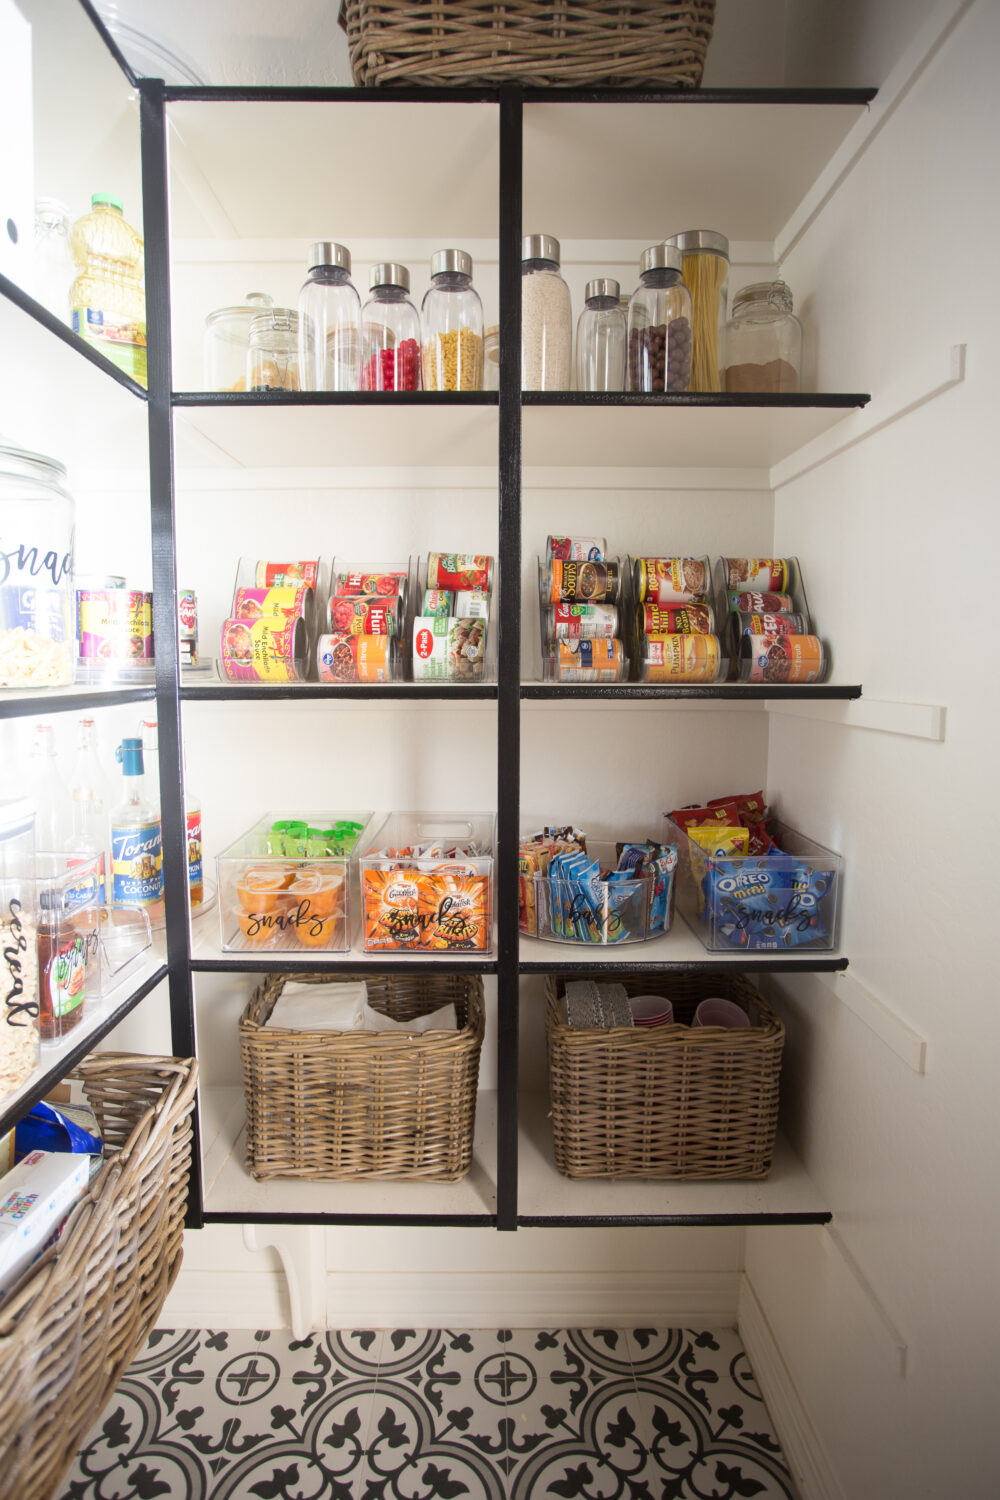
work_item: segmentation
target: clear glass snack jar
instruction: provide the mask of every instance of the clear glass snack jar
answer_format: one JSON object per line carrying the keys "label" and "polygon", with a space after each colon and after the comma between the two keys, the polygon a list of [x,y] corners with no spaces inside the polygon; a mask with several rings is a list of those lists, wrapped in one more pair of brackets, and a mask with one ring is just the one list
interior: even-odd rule
{"label": "clear glass snack jar", "polygon": [[299,293],[299,361],[303,389],[317,391],[356,391],[359,385],[361,342],[361,299],[351,279],[351,256],[347,248],[334,242],[317,242],[311,249],[309,274]]}
{"label": "clear glass snack jar", "polygon": [[499,325],[492,325],[485,329],[484,340],[484,365],[482,389],[486,391],[499,391]]}
{"label": "clear glass snack jar", "polygon": [[247,361],[250,344],[251,325],[254,317],[273,306],[273,299],[265,293],[252,292],[247,295],[244,304],[217,309],[206,316],[203,340],[203,376],[206,390],[219,391],[242,391],[246,389]]}
{"label": "clear glass snack jar", "polygon": [[423,383],[426,390],[479,390],[482,384],[483,368],[483,312],[481,300],[472,283],[472,257],[462,250],[446,249],[435,253],[430,262],[431,285],[421,304],[421,320],[423,336]]}
{"label": "clear glass snack jar", "polygon": [[523,390],[566,390],[570,388],[572,345],[571,300],[569,290],[560,273],[560,244],[554,236],[542,234],[524,236],[522,248],[522,282],[521,385]]}
{"label": "clear glass snack jar", "polygon": [[73,567],[75,504],[64,487],[65,468],[52,458],[9,447],[0,447],[0,687],[47,688],[73,682],[75,647]]}
{"label": "clear glass snack jar", "polygon": [[17,1091],[33,1073],[39,1059],[39,1028],[37,978],[37,927],[34,903],[34,887],[29,875],[34,855],[35,819],[33,802],[25,796],[0,801],[0,1100]]}
{"label": "clear glass snack jar", "polygon": [[69,307],[69,294],[74,275],[74,264],[70,244],[70,210],[66,204],[53,198],[36,199],[33,247],[33,264],[32,287],[36,299],[67,324],[71,323]]}
{"label": "clear glass snack jar", "polygon": [[729,241],[725,235],[712,230],[692,230],[669,236],[666,243],[681,250],[683,279],[691,295],[693,310],[693,358],[690,390],[700,392],[718,392],[723,389],[722,368],[727,312],[729,265]]}
{"label": "clear glass snack jar", "polygon": [[691,376],[692,342],[692,308],[690,295],[681,277],[682,256],[678,249],[664,243],[647,248],[639,260],[640,281],[629,302],[628,332],[627,389],[638,392],[683,392],[689,388]]}
{"label": "clear glass snack jar", "polygon": [[361,389],[372,391],[416,391],[421,388],[420,351],[420,317],[410,297],[410,273],[405,266],[395,263],[381,263],[372,268],[370,280],[371,295],[362,308],[362,354]]}
{"label": "clear glass snack jar", "polygon": [[299,357],[299,315],[292,309],[274,307],[257,314],[252,318],[250,328],[250,345],[247,358],[247,390],[261,393],[275,390],[296,391],[301,389]]}
{"label": "clear glass snack jar", "polygon": [[794,393],[799,390],[803,339],[802,325],[794,314],[792,292],[782,280],[747,285],[734,297],[731,317],[726,328],[725,361],[725,387],[727,392],[768,393]]}
{"label": "clear glass snack jar", "polygon": [[576,339],[576,386],[580,392],[618,392],[624,390],[626,334],[626,319],[621,307],[619,282],[610,278],[591,280],[586,287],[584,308],[578,321]]}

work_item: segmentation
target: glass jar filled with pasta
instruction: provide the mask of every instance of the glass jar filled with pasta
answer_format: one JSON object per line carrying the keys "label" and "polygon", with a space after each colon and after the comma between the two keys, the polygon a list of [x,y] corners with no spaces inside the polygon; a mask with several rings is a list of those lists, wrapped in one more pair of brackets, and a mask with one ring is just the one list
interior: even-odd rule
{"label": "glass jar filled with pasta", "polygon": [[803,335],[801,323],[794,314],[792,292],[782,280],[747,285],[734,297],[732,316],[727,325],[725,356],[725,388],[727,392],[760,393],[795,393],[799,391]]}
{"label": "glass jar filled with pasta", "polygon": [[426,390],[472,391],[481,389],[483,365],[483,312],[481,300],[472,283],[473,258],[464,251],[451,249],[435,252],[430,261],[431,285],[422,302],[421,319],[423,334],[423,383]]}
{"label": "glass jar filled with pasta", "polygon": [[75,503],[65,488],[66,469],[52,458],[0,445],[0,687],[47,688],[73,683],[75,659],[75,602],[73,572]]}
{"label": "glass jar filled with pasta", "polygon": [[690,385],[692,348],[691,297],[681,277],[681,252],[670,244],[662,243],[648,248],[640,258],[640,282],[629,302],[627,332],[627,390],[639,392],[685,392]]}
{"label": "glass jar filled with pasta", "polygon": [[669,236],[666,242],[681,251],[683,279],[691,295],[693,314],[693,345],[690,390],[700,392],[720,392],[723,388],[722,366],[728,303],[729,242],[726,236],[712,230],[693,230]]}

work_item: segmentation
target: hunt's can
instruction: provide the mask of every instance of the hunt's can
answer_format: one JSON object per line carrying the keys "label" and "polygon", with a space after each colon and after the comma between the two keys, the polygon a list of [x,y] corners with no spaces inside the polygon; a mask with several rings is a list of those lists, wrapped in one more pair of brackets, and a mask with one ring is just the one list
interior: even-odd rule
{"label": "hunt's can", "polygon": [[459,618],[476,618],[487,619],[489,614],[490,600],[488,592],[480,590],[465,590],[457,592],[454,596],[454,615]]}
{"label": "hunt's can", "polygon": [[476,554],[442,554],[428,553],[427,566],[427,586],[451,591],[474,590],[489,591],[493,583],[494,562],[492,556]]}
{"label": "hunt's can", "polygon": [[475,681],[482,679],[484,671],[486,623],[484,619],[468,618],[443,619],[422,615],[414,620],[413,635],[413,680],[442,680]]}
{"label": "hunt's can", "polygon": [[383,573],[373,572],[339,572],[334,575],[332,591],[332,597],[352,597],[360,595],[368,595],[376,597],[404,596],[406,591],[407,573],[392,570]]}
{"label": "hunt's can", "polygon": [[665,634],[709,634],[715,631],[715,617],[711,605],[703,603],[692,603],[684,605],[663,605],[647,603],[638,606],[638,625],[640,634],[654,635]]}
{"label": "hunt's can", "polygon": [[602,561],[607,553],[607,539],[595,537],[570,537],[548,536],[546,543],[545,561],[548,566],[553,560],[570,561]]}
{"label": "hunt's can", "polygon": [[681,557],[639,558],[634,565],[634,576],[637,602],[672,605],[703,601],[710,588],[710,561],[706,556],[701,558]]}
{"label": "hunt's can", "polygon": [[221,633],[221,663],[224,674],[230,681],[265,682],[301,681],[305,677],[306,628],[301,618],[292,619],[277,615],[249,620],[230,619],[223,622]]}
{"label": "hunt's can", "polygon": [[549,612],[547,635],[550,640],[601,639],[613,639],[619,635],[619,611],[615,605],[600,603],[559,603]]}
{"label": "hunt's can", "polygon": [[796,612],[782,614],[778,613],[765,614],[740,612],[735,614],[739,636],[750,635],[801,635],[808,634],[808,619],[804,614]]}
{"label": "hunt's can", "polygon": [[726,588],[743,591],[754,591],[783,593],[787,591],[791,577],[790,560],[779,558],[727,558],[722,559],[723,575]]}
{"label": "hunt's can", "polygon": [[767,614],[780,613],[791,613],[795,611],[794,601],[790,595],[773,592],[745,591],[732,591],[728,591],[728,606],[731,611],[738,612]]}
{"label": "hunt's can", "polygon": [[178,594],[178,615],[180,654],[181,664],[187,666],[197,666],[198,655],[197,599],[195,591],[191,589],[179,589]]}
{"label": "hunt's can", "polygon": [[553,674],[557,682],[568,683],[616,682],[624,679],[627,674],[628,662],[622,641],[618,639],[578,639],[557,641],[553,662]]}
{"label": "hunt's can", "polygon": [[440,618],[448,618],[454,614],[455,594],[451,591],[436,589],[425,589],[420,613],[425,616],[434,616]]}
{"label": "hunt's can", "polygon": [[387,636],[328,634],[320,637],[317,644],[316,659],[319,680],[323,682],[357,682],[362,683],[396,681],[401,678],[401,646],[397,639]]}
{"label": "hunt's can", "polygon": [[620,564],[609,560],[595,561],[565,561],[555,558],[550,564],[548,584],[548,602],[554,605],[565,602],[617,602],[621,586]]}
{"label": "hunt's can", "polygon": [[255,566],[255,587],[262,588],[302,584],[315,589],[318,573],[318,559],[287,562],[258,561]]}
{"label": "hunt's can", "polygon": [[640,675],[642,680],[648,682],[712,682],[719,676],[722,654],[719,638],[713,634],[688,634],[671,633],[647,635],[642,639],[640,650]]}
{"label": "hunt's can", "polygon": [[814,635],[783,634],[743,635],[740,644],[740,677],[742,681],[768,683],[808,683],[821,681],[826,671],[825,651],[821,641]]}
{"label": "hunt's can", "polygon": [[331,632],[335,634],[366,635],[378,636],[399,634],[400,614],[398,596],[382,598],[368,595],[333,597],[329,603],[328,618]]}
{"label": "hunt's can", "polygon": [[246,620],[281,615],[288,619],[305,618],[312,599],[312,590],[304,585],[285,585],[266,588],[236,588],[231,617]]}

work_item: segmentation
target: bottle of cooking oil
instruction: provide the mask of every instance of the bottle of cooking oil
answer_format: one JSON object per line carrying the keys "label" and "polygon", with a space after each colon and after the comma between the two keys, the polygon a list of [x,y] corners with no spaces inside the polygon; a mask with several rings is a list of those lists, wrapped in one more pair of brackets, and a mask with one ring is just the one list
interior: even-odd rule
{"label": "bottle of cooking oil", "polygon": [[91,212],[73,224],[71,246],[77,274],[69,294],[73,330],[141,385],[147,383],[145,294],[144,289],[144,249],[142,237],[124,220],[122,202],[110,194],[93,194]]}

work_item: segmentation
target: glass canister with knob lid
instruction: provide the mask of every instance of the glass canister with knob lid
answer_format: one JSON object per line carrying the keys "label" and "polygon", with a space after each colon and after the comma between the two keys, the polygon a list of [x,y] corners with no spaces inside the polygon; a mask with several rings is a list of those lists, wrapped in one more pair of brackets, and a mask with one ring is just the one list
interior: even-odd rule
{"label": "glass canister with knob lid", "polygon": [[203,361],[205,389],[215,391],[242,391],[246,390],[247,361],[250,344],[250,330],[254,317],[273,306],[273,299],[266,293],[252,292],[247,295],[243,304],[218,309],[206,315],[203,345]]}
{"label": "glass canister with knob lid", "polygon": [[689,389],[692,364],[692,346],[691,297],[682,279],[682,255],[680,249],[662,242],[645,250],[639,260],[640,282],[629,303],[628,328],[627,389],[639,392],[683,392]]}
{"label": "glass canister with knob lid", "polygon": [[722,372],[727,311],[729,264],[729,241],[725,235],[712,230],[692,230],[669,236],[666,243],[679,249],[682,254],[682,274],[692,300],[693,340],[692,369],[690,390],[700,392],[720,392],[723,388]]}
{"label": "glass canister with knob lid", "polygon": [[301,389],[299,361],[299,317],[293,309],[273,307],[256,315],[251,319],[250,344],[247,357],[247,390],[260,393],[271,391],[297,391]]}
{"label": "glass canister with knob lid", "polygon": [[74,263],[70,245],[70,210],[64,202],[50,198],[39,198],[35,204],[32,289],[36,299],[64,322],[70,324],[69,294],[74,275]]}
{"label": "glass canister with knob lid", "polygon": [[318,391],[357,391],[359,384],[361,349],[361,306],[360,297],[351,279],[351,255],[346,247],[335,242],[318,242],[311,248],[309,274],[299,293],[299,358],[303,389]]}
{"label": "glass canister with knob lid", "polygon": [[577,325],[576,360],[576,385],[580,392],[618,392],[624,390],[626,333],[626,319],[621,307],[619,282],[610,278],[591,280],[586,287],[584,307]]}
{"label": "glass canister with knob lid", "polygon": [[52,458],[0,445],[0,687],[43,688],[71,684],[74,676],[75,638],[73,566],[75,505],[65,486],[66,470]]}
{"label": "glass canister with knob lid", "polygon": [[560,274],[560,244],[555,237],[544,234],[524,236],[522,247],[522,362],[522,390],[566,390],[570,388],[572,342],[571,300],[568,287]]}
{"label": "glass canister with knob lid", "polygon": [[746,285],[733,299],[732,316],[727,324],[725,384],[727,392],[764,393],[796,393],[800,387],[803,328],[794,314],[792,292],[782,280]]}
{"label": "glass canister with knob lid", "polygon": [[370,279],[371,295],[362,308],[362,389],[372,391],[418,391],[421,387],[420,350],[420,321],[418,312],[410,297],[410,274],[405,266],[395,263],[381,263],[372,268]]}
{"label": "glass canister with knob lid", "polygon": [[483,312],[481,300],[472,283],[473,262],[471,256],[460,250],[449,249],[436,252],[430,261],[431,285],[422,302],[421,317],[423,336],[423,389],[446,391],[481,389],[483,374]]}

